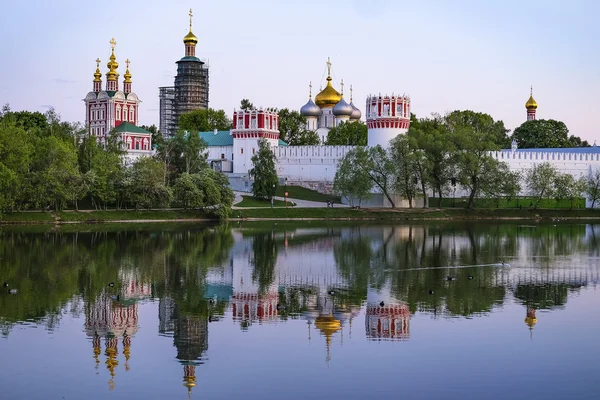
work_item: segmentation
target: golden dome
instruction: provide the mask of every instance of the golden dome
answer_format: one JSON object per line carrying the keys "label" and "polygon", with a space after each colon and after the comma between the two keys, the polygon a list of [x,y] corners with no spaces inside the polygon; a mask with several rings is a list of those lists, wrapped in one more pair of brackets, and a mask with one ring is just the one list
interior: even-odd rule
{"label": "golden dome", "polygon": [[527,109],[536,109],[538,106],[537,102],[534,99],[532,95],[532,87],[531,89],[530,96],[528,100],[525,105]]}
{"label": "golden dome", "polygon": [[126,61],[126,66],[127,64],[126,70],[124,76],[124,82],[127,83],[131,83],[131,78],[132,76],[129,70],[129,66],[130,62],[128,58]]}
{"label": "golden dome", "polygon": [[189,14],[190,18],[190,22],[189,33],[185,36],[183,40],[184,44],[191,44],[195,45],[199,42],[198,41],[197,37],[192,33],[192,19],[193,15],[192,13],[192,9],[190,9]]}
{"label": "golden dome", "polygon": [[116,41],[113,37],[110,42],[112,49],[111,56],[109,57],[109,61],[107,64],[108,69],[109,67],[109,72],[107,72],[107,80],[116,80],[118,76],[118,74],[116,71],[119,65],[117,61],[116,62],[116,57],[114,53],[114,49],[116,45]]}
{"label": "golden dome", "polygon": [[342,98],[342,95],[338,91],[334,89],[331,83],[332,80],[330,71],[331,69],[331,63],[328,57],[327,63],[328,69],[327,84],[325,88],[315,97],[315,102],[318,107],[323,108],[331,108],[337,104]]}
{"label": "golden dome", "polygon": [[102,75],[100,71],[99,66],[100,62],[101,62],[99,58],[97,60],[96,58],[97,67],[95,72],[93,76],[94,76],[94,82],[101,82],[101,77]]}

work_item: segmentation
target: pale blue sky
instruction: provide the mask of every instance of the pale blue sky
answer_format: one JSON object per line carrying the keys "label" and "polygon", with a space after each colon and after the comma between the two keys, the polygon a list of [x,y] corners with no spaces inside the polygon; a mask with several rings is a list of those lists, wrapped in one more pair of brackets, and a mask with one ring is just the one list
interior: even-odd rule
{"label": "pale blue sky", "polygon": [[250,98],[255,105],[298,109],[307,101],[309,80],[313,82],[313,95],[324,82],[327,56],[331,57],[333,74],[338,90],[340,78],[354,86],[354,103],[364,112],[365,97],[370,93],[406,93],[411,96],[413,112],[420,116],[457,109],[471,109],[488,113],[504,121],[509,130],[517,127],[526,117],[524,105],[529,95],[529,86],[533,84],[535,98],[539,104],[538,117],[564,120],[572,133],[593,142],[598,136],[595,119],[600,108],[600,81],[598,71],[600,63],[600,1],[517,0],[493,1],[457,0],[402,1],[398,0],[208,1],[191,0],[106,2],[66,0],[45,1],[22,0],[1,6],[0,29],[2,61],[0,65],[0,103],[9,102],[13,109],[44,110],[52,104],[65,120],[84,121],[84,106],[82,100],[91,89],[96,57],[101,58],[103,75],[110,51],[109,40],[114,36],[117,41],[116,53],[122,80],[126,57],[131,60],[133,89],[143,101],[140,116],[140,124],[158,124],[158,86],[172,86],[177,60],[185,54],[182,39],[188,29],[188,9],[194,8],[194,32],[198,37],[197,56],[210,61],[210,106],[232,112],[242,98]]}

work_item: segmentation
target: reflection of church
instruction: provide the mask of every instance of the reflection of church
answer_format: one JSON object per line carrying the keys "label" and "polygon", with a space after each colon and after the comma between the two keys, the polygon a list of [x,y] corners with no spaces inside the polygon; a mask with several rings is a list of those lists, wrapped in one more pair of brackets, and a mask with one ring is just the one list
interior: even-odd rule
{"label": "reflection of church", "polygon": [[102,338],[105,343],[105,363],[110,375],[109,387],[112,391],[115,386],[114,380],[119,362],[119,343],[125,360],[125,370],[129,372],[129,364],[132,339],[138,330],[138,307],[137,300],[149,297],[151,293],[150,285],[138,282],[132,277],[123,277],[124,286],[118,294],[101,293],[95,300],[86,305],[85,331],[87,336],[92,338],[93,352],[97,368],[99,367],[102,350]]}

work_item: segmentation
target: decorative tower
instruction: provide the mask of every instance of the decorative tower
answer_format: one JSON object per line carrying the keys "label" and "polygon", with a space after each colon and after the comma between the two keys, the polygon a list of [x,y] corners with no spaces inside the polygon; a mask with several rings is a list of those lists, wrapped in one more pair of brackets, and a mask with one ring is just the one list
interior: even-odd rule
{"label": "decorative tower", "polygon": [[534,99],[532,93],[532,85],[530,91],[530,96],[525,106],[527,110],[527,121],[535,120],[536,118],[536,110],[538,106],[538,105]]}
{"label": "decorative tower", "polygon": [[305,116],[307,121],[306,129],[310,131],[316,131],[318,127],[318,119],[322,114],[321,109],[313,102],[312,97],[312,81],[309,84],[309,100],[300,110],[301,115]]}
{"label": "decorative tower", "polygon": [[102,90],[102,81],[101,77],[102,75],[99,68],[101,60],[98,57],[96,60],[96,70],[94,74],[93,87],[93,92],[98,93]]}
{"label": "decorative tower", "polygon": [[366,102],[366,111],[368,131],[368,140],[367,145],[371,147],[380,145],[384,148],[388,146],[390,141],[399,135],[407,132],[410,125],[410,99],[407,95],[395,96],[393,93],[392,96],[378,94],[378,96],[368,96]]}
{"label": "decorative tower", "polygon": [[132,76],[129,70],[130,60],[126,58],[125,64],[126,62],[126,71],[124,75],[123,88],[124,93],[127,94],[131,93],[131,83],[132,85],[131,76]]}
{"label": "decorative tower", "polygon": [[[198,42],[198,38],[192,33],[192,11],[191,8],[189,13],[190,21],[190,28],[189,32],[183,39],[185,47],[185,53],[184,57],[177,61],[177,73],[174,84],[174,114],[172,117],[176,124],[182,114],[191,111],[202,109],[208,109],[209,89],[209,79],[208,68],[203,61],[196,57],[196,46]],[[177,127],[173,127],[174,132]]]}
{"label": "decorative tower", "polygon": [[116,59],[114,52],[115,47],[117,43],[113,37],[110,42],[111,48],[111,55],[107,64],[109,70],[106,75],[107,79],[106,90],[108,92],[116,92],[118,89],[118,78],[119,74],[117,73],[117,69],[119,65]]}
{"label": "decorative tower", "polygon": [[258,142],[263,138],[267,140],[272,148],[279,145],[278,113],[269,109],[259,109],[234,111],[233,118],[233,126],[231,132],[233,139],[233,153],[235,158],[234,169],[233,173],[245,173],[251,168],[252,164],[251,160],[252,156],[258,149]]}

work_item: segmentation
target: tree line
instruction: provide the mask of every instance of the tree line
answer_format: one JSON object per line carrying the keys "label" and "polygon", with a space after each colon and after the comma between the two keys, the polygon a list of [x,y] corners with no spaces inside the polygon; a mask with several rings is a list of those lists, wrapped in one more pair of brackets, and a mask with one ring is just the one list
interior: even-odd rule
{"label": "tree line", "polygon": [[423,206],[427,207],[428,192],[433,192],[441,204],[442,198],[458,186],[468,192],[467,208],[475,208],[477,198],[494,199],[499,207],[500,201],[514,199],[524,188],[532,198],[532,207],[537,207],[542,199],[569,200],[571,204],[585,192],[594,204],[599,199],[600,172],[577,180],[571,174],[561,174],[548,163],[541,164],[522,174],[509,169],[508,164],[494,159],[489,152],[509,147],[511,139],[502,121],[496,121],[487,114],[466,110],[419,119],[413,115],[408,133],[392,140],[388,148],[376,147],[358,147],[352,150],[340,161],[334,181],[334,191],[348,199],[352,206],[356,206],[369,197],[373,190],[380,192],[388,201],[392,207],[396,207],[395,194],[405,198],[412,209],[416,197],[424,199]]}
{"label": "tree line", "polygon": [[6,104],[0,113],[0,212],[46,209],[61,210],[71,207],[77,210],[81,201],[87,199],[96,210],[117,209],[144,209],[168,207],[172,205],[195,209],[203,209],[211,215],[222,218],[228,216],[234,197],[226,176],[209,168],[206,159],[206,143],[196,134],[191,135],[180,129],[173,138],[163,139],[156,127],[149,127],[155,141],[155,155],[151,157],[140,157],[129,164],[119,133],[112,132],[108,135],[105,145],[100,145],[95,137],[89,135],[87,130],[80,125],[61,121],[59,115],[52,109],[45,113],[24,111],[14,112]]}

